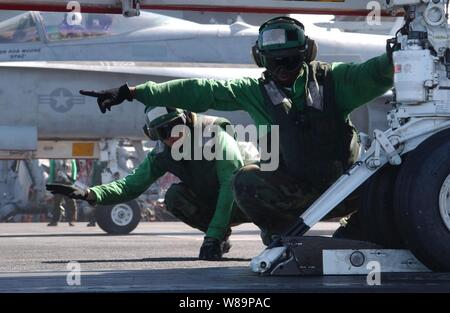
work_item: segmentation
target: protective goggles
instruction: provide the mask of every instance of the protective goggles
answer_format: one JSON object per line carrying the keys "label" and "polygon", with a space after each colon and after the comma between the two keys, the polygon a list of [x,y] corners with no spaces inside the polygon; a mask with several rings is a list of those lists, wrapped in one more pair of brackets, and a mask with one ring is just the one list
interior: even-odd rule
{"label": "protective goggles", "polygon": [[301,65],[304,61],[305,59],[303,55],[299,54],[299,55],[288,56],[282,57],[269,56],[265,56],[265,67],[270,71],[276,71],[282,68],[288,71],[290,71],[297,70]]}

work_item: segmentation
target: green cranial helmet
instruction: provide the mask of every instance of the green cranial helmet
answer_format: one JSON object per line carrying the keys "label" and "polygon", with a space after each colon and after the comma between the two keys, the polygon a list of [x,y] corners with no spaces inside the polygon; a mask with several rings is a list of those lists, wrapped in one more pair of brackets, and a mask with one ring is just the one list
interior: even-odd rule
{"label": "green cranial helmet", "polygon": [[265,67],[267,63],[267,58],[282,58],[295,57],[303,60],[308,63],[312,61],[315,57],[315,53],[314,49],[316,49],[315,42],[306,36],[303,24],[293,18],[282,16],[267,20],[259,29],[259,35],[256,43],[252,50],[253,56],[257,65],[261,67]]}
{"label": "green cranial helmet", "polygon": [[171,136],[171,132],[173,127],[177,125],[186,125],[186,115],[184,111],[179,109],[166,108],[156,107],[146,107],[145,114],[146,124],[144,127],[144,133],[152,140],[163,140]]}
{"label": "green cranial helmet", "polygon": [[258,44],[258,48],[262,54],[270,54],[280,52],[281,50],[296,49],[304,50],[306,44],[306,40],[303,25],[299,22],[293,19],[286,17],[277,17],[266,22],[259,28]]}

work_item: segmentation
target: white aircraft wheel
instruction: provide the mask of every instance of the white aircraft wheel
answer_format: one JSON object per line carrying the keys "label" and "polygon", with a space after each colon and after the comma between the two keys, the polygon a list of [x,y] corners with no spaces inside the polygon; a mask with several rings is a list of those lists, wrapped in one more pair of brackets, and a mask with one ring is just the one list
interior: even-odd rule
{"label": "white aircraft wheel", "polygon": [[381,245],[386,248],[400,248],[404,246],[397,229],[394,215],[393,204],[394,188],[399,167],[387,165],[381,169],[368,181],[363,190],[361,206],[359,212],[359,216],[362,228],[365,233],[365,237],[370,241]]}
{"label": "white aircraft wheel", "polygon": [[439,206],[441,217],[445,225],[450,232],[450,173],[445,180],[441,188],[439,196]]}
{"label": "white aircraft wheel", "polygon": [[106,206],[98,206],[95,211],[96,220],[100,228],[109,234],[127,234],[134,230],[138,225],[141,218],[141,211],[138,203],[134,200],[127,202],[114,205]]}
{"label": "white aircraft wheel", "polygon": [[439,271],[450,271],[450,137],[450,128],[431,137],[412,152],[408,154],[408,158],[401,167],[395,186],[394,206],[396,221],[400,234],[406,245],[415,255],[421,261],[432,270]]}

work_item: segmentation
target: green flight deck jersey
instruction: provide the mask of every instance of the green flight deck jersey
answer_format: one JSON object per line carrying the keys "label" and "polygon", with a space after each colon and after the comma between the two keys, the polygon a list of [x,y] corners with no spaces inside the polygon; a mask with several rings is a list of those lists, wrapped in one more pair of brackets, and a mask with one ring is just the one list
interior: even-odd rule
{"label": "green flight deck jersey", "polygon": [[[203,79],[180,79],[161,83],[147,82],[136,87],[136,99],[148,106],[154,106],[177,107],[194,112],[204,112],[210,109],[222,111],[229,111],[242,110],[248,112],[252,118],[256,126],[274,124],[266,107],[263,95],[260,89],[259,79],[246,77],[237,79],[225,80]],[[393,86],[393,66],[389,61],[386,53],[360,64],[348,63],[331,63],[334,85],[335,101],[342,119],[347,119],[350,112],[366,103],[383,94]],[[296,80],[290,93],[294,108],[301,110],[305,108],[306,97],[307,66],[306,62],[303,66],[303,72]],[[260,137],[266,134],[259,133]]]}

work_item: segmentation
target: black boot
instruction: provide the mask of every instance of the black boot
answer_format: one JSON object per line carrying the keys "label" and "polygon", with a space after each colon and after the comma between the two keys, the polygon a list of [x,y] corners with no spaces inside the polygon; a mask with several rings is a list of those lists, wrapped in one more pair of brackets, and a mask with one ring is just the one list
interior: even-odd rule
{"label": "black boot", "polygon": [[222,242],[221,243],[222,253],[224,254],[229,252],[232,246],[230,241],[229,238],[231,234],[231,229],[229,229],[226,234]]}
{"label": "black boot", "polygon": [[367,241],[367,239],[363,231],[357,212],[355,212],[349,217],[342,218],[340,221],[341,225],[335,232],[333,235],[333,238],[346,239],[354,240]]}

